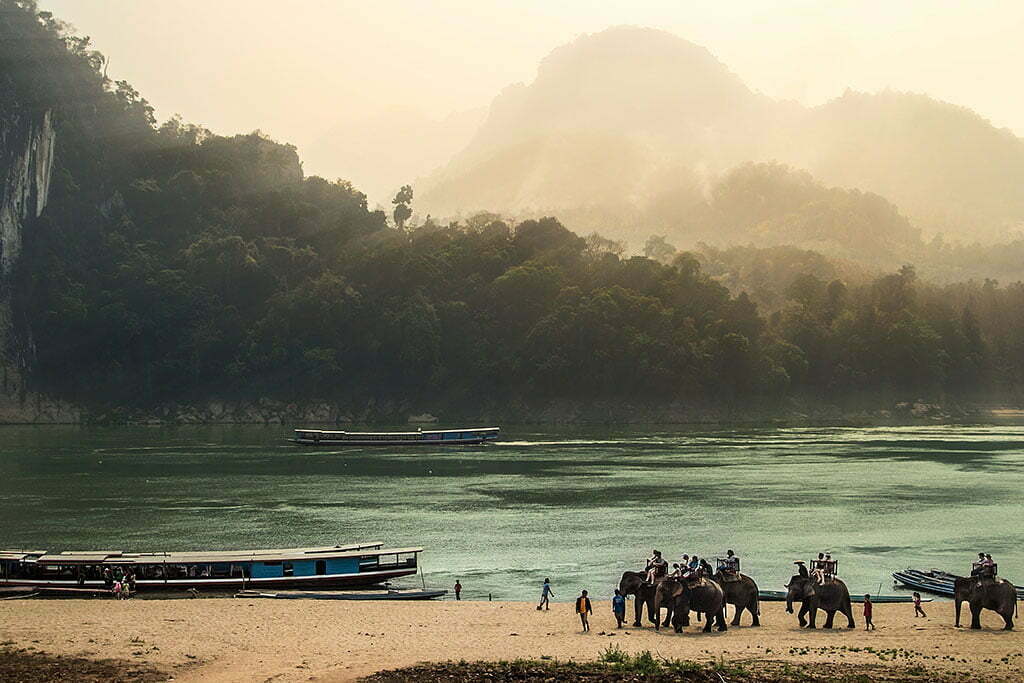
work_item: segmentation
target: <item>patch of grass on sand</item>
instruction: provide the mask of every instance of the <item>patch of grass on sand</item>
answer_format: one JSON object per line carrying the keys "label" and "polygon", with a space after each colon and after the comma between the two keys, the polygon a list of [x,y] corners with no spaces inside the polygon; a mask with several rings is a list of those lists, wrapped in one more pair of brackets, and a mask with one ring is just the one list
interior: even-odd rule
{"label": "patch of grass on sand", "polygon": [[597,662],[563,662],[551,660],[523,660],[491,662],[456,662],[425,664],[391,671],[379,672],[362,680],[366,683],[404,683],[442,681],[449,683],[473,683],[485,681],[514,681],[532,683],[567,681],[646,683],[812,683],[838,682],[843,683],[903,682],[916,683],[949,683],[978,679],[968,673],[930,670],[919,666],[909,667],[817,663],[796,665],[787,662],[767,661],[751,661],[732,663],[721,660],[705,663],[663,658],[646,651],[631,655],[614,646],[603,650]]}
{"label": "patch of grass on sand", "polygon": [[98,660],[67,656],[57,656],[27,649],[18,649],[4,646],[0,648],[0,681],[16,681],[20,683],[67,682],[98,683],[154,683],[168,680],[170,675],[131,661],[110,659]]}

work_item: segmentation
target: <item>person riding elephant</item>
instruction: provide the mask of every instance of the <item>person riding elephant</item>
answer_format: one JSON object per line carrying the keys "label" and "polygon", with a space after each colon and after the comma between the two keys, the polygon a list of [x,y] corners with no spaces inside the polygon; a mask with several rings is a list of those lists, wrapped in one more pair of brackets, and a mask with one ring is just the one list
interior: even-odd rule
{"label": "person riding elephant", "polygon": [[657,624],[657,619],[654,610],[655,589],[657,585],[646,582],[647,572],[626,571],[622,575],[618,586],[620,593],[624,596],[632,595],[636,597],[634,602],[635,614],[634,627],[642,627],[641,623],[643,608],[647,607],[649,621],[653,624]]}
{"label": "person riding elephant", "polygon": [[1004,630],[1013,630],[1013,619],[1017,613],[1017,595],[1015,586],[1005,579],[996,577],[973,577],[959,577],[954,580],[955,626],[960,628],[961,604],[965,601],[969,603],[971,614],[971,629],[981,629],[980,614],[983,609],[989,609],[998,613],[1005,621]]}
{"label": "person riding elephant", "polygon": [[849,629],[855,627],[852,606],[849,591],[844,582],[834,576],[828,583],[820,584],[814,577],[806,577],[798,574],[792,577],[787,585],[786,609],[787,613],[793,613],[793,602],[801,602],[798,618],[801,627],[816,628],[816,616],[819,609],[826,611],[827,617],[824,628],[832,628],[835,614],[837,611],[847,616]]}
{"label": "person riding elephant", "polygon": [[722,569],[713,576],[714,581],[720,585],[725,594],[726,603],[734,605],[735,609],[734,617],[731,622],[731,626],[739,626],[741,614],[745,610],[749,611],[752,617],[752,626],[759,626],[759,591],[756,582],[750,577],[738,572],[731,576],[726,576]]}
{"label": "person riding elephant", "polygon": [[[664,606],[670,611],[663,625],[667,626],[671,622],[676,632],[682,632],[683,628],[689,625],[689,612],[692,610],[705,615],[704,632],[711,632],[713,623],[717,622],[719,632],[728,630],[724,614],[725,596],[721,587],[714,580],[706,579],[692,587],[688,581],[675,579],[668,579],[659,584],[655,594],[654,606],[656,613],[660,615],[660,608]],[[660,629],[658,624],[655,629]]]}

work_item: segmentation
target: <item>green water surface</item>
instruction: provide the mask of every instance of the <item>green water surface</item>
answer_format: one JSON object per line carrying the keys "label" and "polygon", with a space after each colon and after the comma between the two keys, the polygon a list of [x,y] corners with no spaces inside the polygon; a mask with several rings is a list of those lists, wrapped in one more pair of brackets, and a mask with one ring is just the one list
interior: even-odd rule
{"label": "green water surface", "polygon": [[396,546],[421,545],[427,585],[448,588],[459,577],[469,598],[537,599],[543,578],[551,577],[557,599],[572,599],[582,587],[601,597],[609,594],[622,570],[638,567],[654,546],[673,558],[685,552],[713,556],[733,547],[763,589],[780,590],[798,560],[825,549],[840,559],[840,573],[855,592],[892,592],[889,572],[909,566],[963,571],[979,549],[993,553],[1007,578],[1024,577],[1024,428],[1013,426],[947,426],[855,428],[741,428],[733,429],[504,427],[504,442],[479,447],[363,448],[303,451],[286,444],[287,428],[255,426],[163,428],[0,427],[0,547],[143,551],[286,547],[377,539]]}

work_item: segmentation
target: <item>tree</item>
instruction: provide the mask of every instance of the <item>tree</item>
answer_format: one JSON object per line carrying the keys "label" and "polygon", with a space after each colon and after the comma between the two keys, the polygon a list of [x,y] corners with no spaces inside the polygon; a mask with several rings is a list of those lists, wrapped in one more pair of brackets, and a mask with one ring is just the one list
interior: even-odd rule
{"label": "tree", "polygon": [[664,235],[651,235],[647,240],[644,247],[644,254],[646,257],[662,263],[670,263],[677,252],[676,248],[667,241]]}
{"label": "tree", "polygon": [[403,185],[392,201],[395,206],[393,211],[393,215],[396,226],[400,229],[404,229],[405,222],[412,216],[412,211],[410,206],[413,199],[413,191],[412,187],[408,185]]}

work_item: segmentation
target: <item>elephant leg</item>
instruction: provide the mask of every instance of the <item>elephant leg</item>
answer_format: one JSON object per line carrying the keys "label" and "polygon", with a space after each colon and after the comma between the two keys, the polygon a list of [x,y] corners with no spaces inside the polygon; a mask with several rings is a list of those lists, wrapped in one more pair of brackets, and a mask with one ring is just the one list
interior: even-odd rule
{"label": "elephant leg", "polygon": [[813,606],[808,609],[808,627],[812,629],[818,628],[816,626],[817,606]]}
{"label": "elephant leg", "polygon": [[728,630],[728,627],[726,621],[725,609],[724,606],[717,616],[718,626],[718,632],[723,632]]}
{"label": "elephant leg", "polygon": [[844,612],[848,620],[848,628],[852,629],[855,628],[855,624],[852,607],[851,605],[847,605]]}
{"label": "elephant leg", "polygon": [[980,614],[982,609],[980,605],[976,607],[973,603],[971,606],[972,620],[970,628],[976,630],[981,629],[980,618]]}
{"label": "elephant leg", "polygon": [[752,626],[756,627],[760,626],[758,610],[756,605],[753,607],[748,607],[752,617]]}
{"label": "elephant leg", "polygon": [[[705,625],[702,632],[706,633],[711,632],[713,622],[715,618],[715,614],[709,611],[705,615]],[[700,612],[697,613],[700,614]]]}
{"label": "elephant leg", "polygon": [[807,621],[806,617],[807,609],[806,607],[802,605],[798,613],[798,619],[800,627],[804,627],[807,625]]}
{"label": "elephant leg", "polygon": [[829,629],[833,628],[834,617],[835,615],[835,610],[827,610],[826,613],[827,615],[824,627]]}
{"label": "elephant leg", "polygon": [[1013,611],[1008,611],[1002,615],[1004,619],[1005,624],[1003,630],[1013,630]]}
{"label": "elephant leg", "polygon": [[[737,603],[734,607],[734,616],[731,622],[731,626],[740,626],[740,619],[743,608]],[[724,609],[727,617],[727,608],[722,608]]]}
{"label": "elephant leg", "polygon": [[666,615],[662,623],[662,626],[667,628],[672,623],[673,613],[673,609],[671,605],[666,608]]}
{"label": "elephant leg", "polygon": [[634,602],[635,612],[635,617],[633,625],[635,627],[643,627],[641,622],[644,602],[638,594]]}

